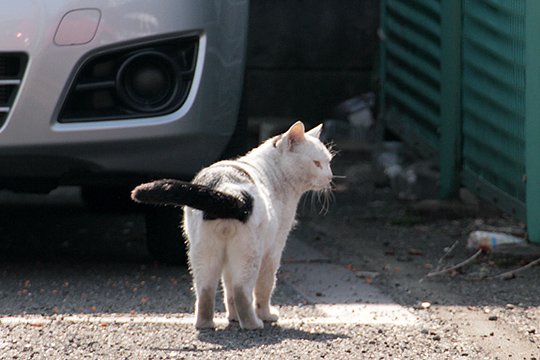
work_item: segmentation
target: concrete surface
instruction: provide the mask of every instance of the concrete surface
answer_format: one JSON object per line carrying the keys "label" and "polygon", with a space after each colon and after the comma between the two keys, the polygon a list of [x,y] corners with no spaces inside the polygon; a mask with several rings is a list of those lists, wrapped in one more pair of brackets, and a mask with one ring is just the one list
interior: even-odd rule
{"label": "concrete surface", "polygon": [[347,269],[341,265],[334,262],[303,242],[297,236],[292,236],[288,242],[280,273],[285,282],[292,287],[320,312],[325,316],[301,320],[307,322],[323,324],[391,324],[412,326],[416,324],[416,317],[405,308],[397,304],[377,288],[359,279],[353,271]]}

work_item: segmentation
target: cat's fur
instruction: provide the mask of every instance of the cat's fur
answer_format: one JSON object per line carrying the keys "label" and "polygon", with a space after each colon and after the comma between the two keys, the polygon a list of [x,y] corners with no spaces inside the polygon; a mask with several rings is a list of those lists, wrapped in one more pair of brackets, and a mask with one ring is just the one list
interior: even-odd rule
{"label": "cat's fur", "polygon": [[221,277],[223,285],[228,320],[239,320],[241,328],[254,329],[263,328],[263,321],[277,321],[278,313],[270,304],[276,276],[287,237],[293,225],[298,203],[303,193],[310,190],[329,190],[332,177],[330,162],[333,156],[319,139],[321,125],[306,133],[302,122],[297,122],[286,132],[267,141],[244,156],[232,161],[220,161],[204,169],[189,183],[173,180],[162,180],[138,186],[132,193],[132,198],[138,202],[184,205],[184,229],[189,245],[189,259],[196,292],[196,328],[213,328],[215,294]]}

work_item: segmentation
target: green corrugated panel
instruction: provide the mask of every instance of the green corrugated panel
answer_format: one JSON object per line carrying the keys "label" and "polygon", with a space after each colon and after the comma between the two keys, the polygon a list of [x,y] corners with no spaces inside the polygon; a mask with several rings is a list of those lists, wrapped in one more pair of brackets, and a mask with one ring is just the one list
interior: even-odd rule
{"label": "green corrugated panel", "polygon": [[441,197],[451,197],[458,187],[459,148],[460,54],[460,37],[461,23],[460,2],[455,0],[381,0],[381,22],[384,36],[381,47],[381,108],[384,114],[386,125],[405,140],[429,156],[438,154],[441,170]]}
{"label": "green corrugated panel", "polygon": [[506,210],[524,219],[526,195],[524,178],[525,170],[525,94],[526,90],[525,45],[525,0],[463,0],[462,75],[462,103],[463,179],[466,185],[480,195],[493,201]]}
{"label": "green corrugated panel", "polygon": [[428,0],[411,1],[407,0],[382,0],[382,25],[384,33],[383,50],[384,58],[381,65],[383,82],[381,101],[386,108],[385,112],[392,115],[388,118],[388,125],[396,132],[400,133],[407,132],[405,138],[415,143],[421,143],[432,151],[437,150],[438,142],[438,128],[440,124],[440,89],[441,73],[440,69],[441,47],[441,40],[440,1]]}
{"label": "green corrugated panel", "polygon": [[527,222],[529,239],[540,244],[540,20],[540,0],[381,0],[383,39],[381,49],[381,109],[387,125],[408,142],[438,154],[441,171],[441,197],[450,196],[460,183],[457,174],[461,172],[461,181],[475,193],[494,202],[501,208]]}
{"label": "green corrugated panel", "polygon": [[534,0],[527,0],[526,5],[527,5],[525,18],[525,41],[527,45],[526,49],[525,58],[527,80],[525,96],[526,107],[525,116],[526,120],[525,127],[525,138],[526,146],[525,150],[526,176],[526,196],[527,212],[526,217],[529,240],[540,244],[540,128],[540,40],[540,22],[538,21],[540,14],[540,1]]}

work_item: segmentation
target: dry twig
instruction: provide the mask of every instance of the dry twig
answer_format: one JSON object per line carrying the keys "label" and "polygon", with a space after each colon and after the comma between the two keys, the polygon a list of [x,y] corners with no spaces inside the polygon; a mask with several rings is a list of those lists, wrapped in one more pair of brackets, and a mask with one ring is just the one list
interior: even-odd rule
{"label": "dry twig", "polygon": [[436,271],[440,271],[443,266],[444,259],[445,260],[446,260],[454,249],[455,249],[459,242],[459,240],[456,240],[445,252],[443,256],[438,260],[438,264],[436,269],[434,270]]}
{"label": "dry twig", "polygon": [[484,250],[479,249],[478,251],[469,258],[465,260],[462,262],[450,267],[437,271],[431,272],[426,275],[426,277],[431,277],[441,275],[448,273],[449,273],[463,267],[473,262],[483,251]]}
{"label": "dry twig", "polygon": [[534,260],[523,266],[516,269],[499,274],[493,277],[496,279],[500,279],[507,280],[513,278],[515,275],[517,273],[532,267],[540,263],[540,258]]}

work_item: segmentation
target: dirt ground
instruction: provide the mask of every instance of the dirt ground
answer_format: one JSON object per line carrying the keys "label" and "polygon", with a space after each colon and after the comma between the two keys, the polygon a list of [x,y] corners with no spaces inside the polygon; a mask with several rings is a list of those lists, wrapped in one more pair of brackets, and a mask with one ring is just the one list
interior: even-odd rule
{"label": "dirt ground", "polygon": [[459,263],[474,254],[475,250],[466,248],[468,234],[474,230],[510,230],[519,233],[524,229],[523,225],[498,211],[488,204],[472,199],[469,203],[436,201],[399,201],[391,190],[374,175],[369,153],[342,152],[335,161],[333,173],[348,176],[336,185],[335,199],[327,216],[319,216],[311,205],[300,207],[299,225],[296,232],[310,244],[344,266],[356,272],[357,276],[381,289],[398,303],[409,308],[426,322],[420,333],[435,342],[447,340],[454,344],[454,351],[462,346],[464,350],[447,357],[494,358],[540,359],[540,267],[533,267],[520,272],[506,280],[495,278],[498,274],[520,267],[540,256],[539,248],[534,245],[483,253],[469,265],[439,276],[427,277],[430,272]]}

